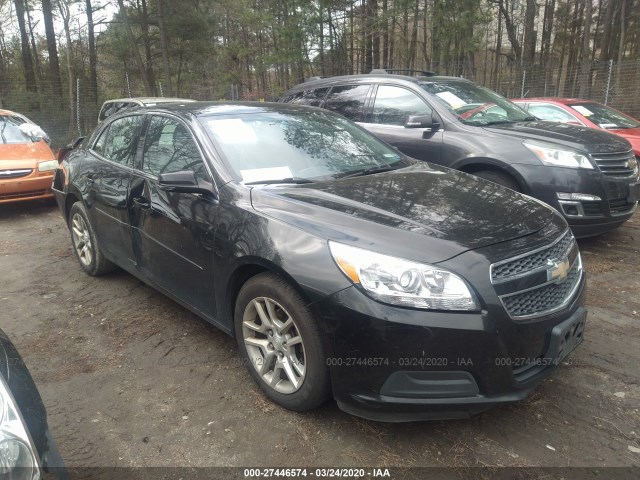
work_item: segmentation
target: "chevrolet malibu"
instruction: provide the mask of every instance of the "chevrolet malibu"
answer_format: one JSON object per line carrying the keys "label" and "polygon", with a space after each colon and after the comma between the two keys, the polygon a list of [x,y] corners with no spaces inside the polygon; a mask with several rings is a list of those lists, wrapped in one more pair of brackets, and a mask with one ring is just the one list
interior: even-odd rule
{"label": "chevrolet malibu", "polygon": [[388,421],[462,417],[526,397],[546,375],[582,341],[585,324],[585,279],[578,247],[563,217],[541,202],[468,174],[412,160],[341,116],[320,109],[269,103],[223,104],[199,102],[142,108],[109,117],[62,162],[53,181],[56,198],[70,231],[73,250],[81,268],[89,275],[101,275],[119,266],[236,338],[251,377],[275,403],[298,412],[315,408],[332,396],[344,411],[367,418]]}

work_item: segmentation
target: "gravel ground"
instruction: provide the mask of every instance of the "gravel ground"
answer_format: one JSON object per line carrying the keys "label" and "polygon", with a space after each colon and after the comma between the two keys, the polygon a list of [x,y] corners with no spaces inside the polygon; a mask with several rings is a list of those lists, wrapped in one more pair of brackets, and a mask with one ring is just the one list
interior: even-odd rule
{"label": "gravel ground", "polygon": [[297,414],[275,406],[259,392],[240,361],[234,340],[121,270],[97,279],[84,274],[71,253],[69,236],[57,208],[49,203],[31,203],[15,206],[0,206],[0,324],[20,350],[35,379],[48,410],[50,427],[68,467],[212,466],[380,466],[385,467],[448,466],[461,473],[478,466],[571,467],[640,467],[640,320],[639,276],[640,214],[613,233],[580,242],[589,282],[588,297],[589,315],[585,342],[526,400],[516,405],[497,408],[467,420],[401,424],[380,424],[349,416],[330,403],[311,413]]}

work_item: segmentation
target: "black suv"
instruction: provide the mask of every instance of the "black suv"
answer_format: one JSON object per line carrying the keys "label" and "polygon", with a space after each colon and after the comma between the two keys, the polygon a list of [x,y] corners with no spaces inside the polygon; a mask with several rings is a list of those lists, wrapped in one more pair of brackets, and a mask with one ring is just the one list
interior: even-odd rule
{"label": "black suv", "polygon": [[119,266],[237,338],[243,359],[256,382],[276,403],[295,410],[312,409],[332,394],[344,410],[364,417],[394,421],[465,416],[497,404],[523,399],[582,340],[585,323],[585,277],[577,244],[562,217],[547,205],[491,182],[445,168],[410,159],[343,117],[320,109],[268,103],[220,104],[199,102],[137,109],[111,116],[63,161],[54,179],[54,192],[71,234],[72,248],[83,270],[94,276]]}
{"label": "black suv", "polygon": [[581,237],[599,234],[618,227],[633,215],[639,197],[637,164],[629,142],[610,133],[573,125],[539,121],[524,110],[492,91],[461,78],[438,76],[428,73],[418,76],[393,75],[381,70],[368,74],[315,79],[296,86],[283,96],[282,102],[321,107],[337,112],[354,121],[411,157],[471,173],[539,199],[554,207],[564,215],[576,236]]}

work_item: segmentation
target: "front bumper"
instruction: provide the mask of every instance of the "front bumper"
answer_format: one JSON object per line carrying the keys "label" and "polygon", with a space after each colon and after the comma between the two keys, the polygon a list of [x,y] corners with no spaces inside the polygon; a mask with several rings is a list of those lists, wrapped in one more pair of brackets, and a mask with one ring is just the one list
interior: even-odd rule
{"label": "front bumper", "polygon": [[27,176],[0,181],[0,204],[39,199],[46,199],[53,198],[53,193],[51,189],[53,176],[54,171],[41,173],[36,170]]}
{"label": "front bumper", "polygon": [[[372,300],[355,287],[345,289],[312,306],[325,332],[334,397],[343,411],[372,420],[394,422],[441,419],[463,418],[501,404],[519,401],[526,397],[581,340],[586,318],[585,301],[585,281],[584,277],[574,298],[564,310],[530,322],[516,323],[504,313],[496,315],[496,307],[473,313],[420,311],[383,305]],[[561,342],[568,332],[568,340]]]}
{"label": "front bumper", "polygon": [[[513,166],[526,183],[528,194],[552,206],[562,214],[569,224],[575,236],[579,238],[601,234],[619,227],[632,216],[637,208],[637,202],[632,193],[632,186],[637,183],[637,178],[618,178],[607,176],[597,170],[578,169],[522,164],[514,164]],[[601,201],[559,201],[557,192],[568,193],[580,193],[598,196]]]}

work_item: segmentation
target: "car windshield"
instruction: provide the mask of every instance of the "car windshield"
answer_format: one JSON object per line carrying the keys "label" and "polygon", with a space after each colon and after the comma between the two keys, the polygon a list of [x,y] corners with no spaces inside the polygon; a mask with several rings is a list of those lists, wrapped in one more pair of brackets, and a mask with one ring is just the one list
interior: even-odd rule
{"label": "car windshield", "polygon": [[31,143],[31,138],[21,130],[20,125],[24,124],[25,122],[17,117],[4,115],[0,115],[0,143],[4,144],[8,144]]}
{"label": "car windshield", "polygon": [[221,115],[200,117],[200,121],[220,148],[227,162],[244,184],[271,183],[308,183],[314,181],[333,179],[351,175],[377,173],[381,171],[405,166],[411,163],[398,152],[342,117],[319,110],[315,111],[289,111],[283,112],[265,111],[235,115]]}
{"label": "car windshield", "polygon": [[525,111],[505,98],[488,89],[469,82],[459,81],[451,81],[449,82],[421,82],[421,87],[433,96],[463,122],[472,125],[486,125],[536,120]]}
{"label": "car windshield", "polygon": [[581,103],[573,103],[569,106],[575,110],[595,124],[604,129],[627,129],[640,127],[640,122],[624,114],[604,105],[592,102],[585,102]]}

